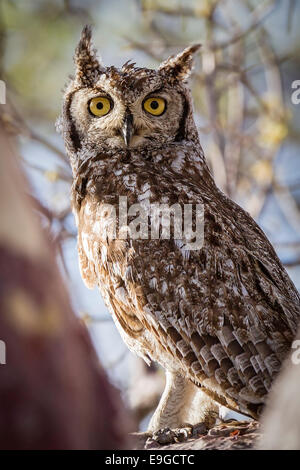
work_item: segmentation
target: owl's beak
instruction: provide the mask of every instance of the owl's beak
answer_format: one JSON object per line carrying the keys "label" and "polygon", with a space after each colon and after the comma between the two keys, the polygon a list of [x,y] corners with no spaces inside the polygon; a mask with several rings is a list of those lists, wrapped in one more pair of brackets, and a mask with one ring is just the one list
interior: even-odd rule
{"label": "owl's beak", "polygon": [[133,116],[129,110],[127,110],[125,116],[122,128],[122,132],[125,144],[127,145],[125,146],[129,146],[132,136],[134,132],[133,121]]}

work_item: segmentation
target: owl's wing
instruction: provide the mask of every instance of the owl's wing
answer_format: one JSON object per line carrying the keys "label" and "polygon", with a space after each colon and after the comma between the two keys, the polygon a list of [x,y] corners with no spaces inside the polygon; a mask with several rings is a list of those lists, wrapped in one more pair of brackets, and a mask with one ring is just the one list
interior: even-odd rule
{"label": "owl's wing", "polygon": [[[148,337],[151,342],[154,336],[160,344],[160,350],[166,352],[167,361],[171,358],[181,372],[193,381],[199,384],[219,402],[255,417],[272,381],[289,349],[299,318],[299,296],[266,237],[249,215],[218,191],[214,185],[208,193],[207,178],[197,192],[193,186],[185,196],[194,194],[196,199],[204,201],[205,230],[203,247],[199,250],[186,251],[174,240],[128,240],[123,242],[120,249],[116,249],[115,243],[108,244],[103,253],[94,245],[97,238],[95,221],[89,212],[79,220],[80,236],[78,245],[82,276],[87,284],[92,287],[97,280],[100,287],[101,282],[98,275],[100,267],[105,280],[107,295],[106,302],[127,335],[140,341],[145,331],[151,333]],[[178,193],[181,199],[184,187]],[[85,256],[92,250],[91,256]]]}
{"label": "owl's wing", "polygon": [[[215,399],[228,406],[233,400],[242,412],[255,416],[269,389],[272,381],[288,351],[299,319],[299,296],[266,237],[249,215],[226,198],[227,211],[213,210],[213,201],[205,210],[204,248],[186,253],[172,240],[152,241],[147,255],[147,244],[136,241],[135,282],[142,286],[145,305],[139,311],[140,321],[156,331],[156,335],[164,348],[177,357],[190,379],[201,384]],[[145,259],[152,260],[142,269],[140,265]]]}

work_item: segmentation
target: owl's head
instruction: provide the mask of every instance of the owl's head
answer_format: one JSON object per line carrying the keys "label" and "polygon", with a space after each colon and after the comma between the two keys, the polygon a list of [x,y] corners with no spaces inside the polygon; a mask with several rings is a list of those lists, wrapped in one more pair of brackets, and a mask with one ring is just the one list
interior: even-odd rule
{"label": "owl's head", "polygon": [[86,26],[82,32],[81,38],[75,53],[75,76],[67,88],[64,101],[62,125],[67,148],[72,153],[79,151],[82,147],[87,148],[112,149],[160,147],[170,143],[197,138],[197,132],[194,125],[191,100],[187,82],[192,66],[193,54],[200,48],[199,44],[189,47],[175,57],[171,57],[161,64],[157,70],[136,67],[127,61],[121,69],[113,67],[104,67],[98,60],[91,43],[91,28]]}

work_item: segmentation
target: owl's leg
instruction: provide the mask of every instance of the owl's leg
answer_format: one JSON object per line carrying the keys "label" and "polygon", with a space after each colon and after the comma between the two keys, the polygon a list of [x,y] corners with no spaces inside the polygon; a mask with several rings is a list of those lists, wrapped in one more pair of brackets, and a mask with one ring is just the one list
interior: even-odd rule
{"label": "owl's leg", "polygon": [[172,428],[176,427],[182,423],[182,415],[185,403],[184,404],[184,399],[186,391],[186,380],[180,375],[174,372],[166,371],[166,381],[165,388],[158,405],[150,421],[148,428],[148,432],[153,432],[166,427]]}
{"label": "owl's leg", "polygon": [[[172,432],[170,428],[175,428],[179,426],[183,423],[181,420],[181,414],[184,408],[184,397],[186,385],[186,380],[178,374],[166,371],[166,381],[165,388],[158,405],[151,419],[146,432],[132,433],[138,449],[144,448],[145,441],[149,438],[155,438],[155,433],[162,433],[166,434],[165,442],[166,441],[172,442],[171,434]],[[163,435],[161,440],[164,440]]]}
{"label": "owl's leg", "polygon": [[166,371],[166,386],[158,406],[151,420],[147,431],[153,433],[154,439],[161,443],[165,443],[177,440],[183,440],[189,437],[196,431],[204,432],[209,427],[213,426],[218,416],[218,405],[192,383],[178,374]]}
{"label": "owl's leg", "polygon": [[217,418],[219,418],[220,407],[218,403],[211,398],[198,387],[190,381],[187,381],[186,385],[186,389],[184,401],[184,408],[182,414],[182,422],[189,423],[192,425],[197,425],[200,423],[204,423],[207,429],[208,429],[215,425]]}

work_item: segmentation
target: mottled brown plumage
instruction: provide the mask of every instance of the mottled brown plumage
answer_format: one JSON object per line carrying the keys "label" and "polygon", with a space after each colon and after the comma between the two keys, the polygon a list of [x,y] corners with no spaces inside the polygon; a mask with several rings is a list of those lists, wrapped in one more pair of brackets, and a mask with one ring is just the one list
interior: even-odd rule
{"label": "mottled brown plumage", "polygon": [[[169,387],[179,395],[178,387],[185,387],[191,397],[188,383],[193,382],[218,403],[256,418],[293,338],[299,317],[299,295],[266,237],[250,215],[223,194],[216,186],[205,161],[194,120],[190,94],[186,80],[190,72],[192,55],[198,49],[195,45],[163,63],[158,70],[138,68],[128,63],[120,70],[97,65],[91,47],[89,29],[85,29],[76,52],[76,78],[69,85],[65,94],[61,125],[67,151],[70,157],[74,178],[72,193],[73,208],[78,228],[78,250],[82,277],[88,287],[98,286],[120,332],[128,347],[146,360],[159,362],[173,377]],[[202,204],[204,208],[204,246],[198,250],[184,250],[181,242],[173,239],[109,239],[104,236],[105,228],[112,222],[104,204],[118,205],[118,196],[128,196],[128,206],[145,201],[173,204]],[[115,106],[107,116],[98,118],[88,114],[88,103],[91,97],[108,94]],[[146,96],[163,96],[168,107],[162,116],[150,118],[140,107]],[[171,391],[151,427],[175,424],[175,417],[163,418],[163,414],[172,416],[168,403]],[[125,145],[121,131],[125,117],[130,111],[133,121],[133,136],[129,146]],[[192,405],[190,397],[185,406]]]}

